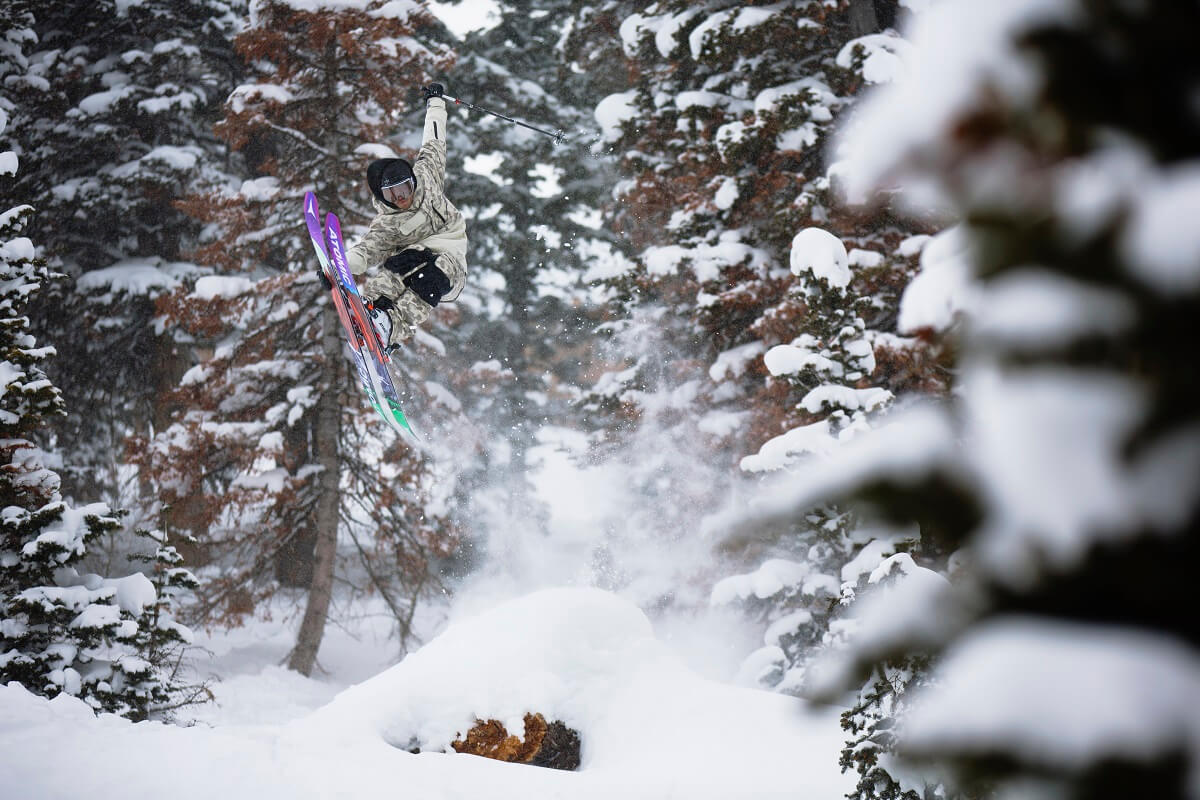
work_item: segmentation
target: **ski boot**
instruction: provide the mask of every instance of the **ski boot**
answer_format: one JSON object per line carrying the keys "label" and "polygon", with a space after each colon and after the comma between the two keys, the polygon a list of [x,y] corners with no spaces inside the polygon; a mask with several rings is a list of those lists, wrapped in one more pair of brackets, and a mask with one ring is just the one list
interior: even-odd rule
{"label": "ski boot", "polygon": [[366,310],[380,342],[383,353],[389,357],[399,349],[399,343],[390,343],[393,327],[393,322],[389,313],[394,306],[392,300],[384,295],[366,304]]}

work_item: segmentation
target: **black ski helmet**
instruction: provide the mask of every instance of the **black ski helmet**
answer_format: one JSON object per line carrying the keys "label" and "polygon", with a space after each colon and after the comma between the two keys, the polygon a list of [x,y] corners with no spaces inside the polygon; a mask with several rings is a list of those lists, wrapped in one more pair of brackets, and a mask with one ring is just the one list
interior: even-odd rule
{"label": "black ski helmet", "polygon": [[372,161],[367,168],[367,179],[369,187],[375,197],[381,202],[393,208],[398,208],[385,199],[382,193],[383,184],[392,185],[407,179],[412,179],[415,186],[415,178],[411,165],[406,160],[399,158],[385,158]]}

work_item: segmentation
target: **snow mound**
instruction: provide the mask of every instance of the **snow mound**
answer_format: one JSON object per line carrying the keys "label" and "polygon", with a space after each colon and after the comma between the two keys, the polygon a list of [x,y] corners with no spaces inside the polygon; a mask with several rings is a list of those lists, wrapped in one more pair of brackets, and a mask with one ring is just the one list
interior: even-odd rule
{"label": "snow mound", "polygon": [[[634,787],[670,774],[672,784],[688,785],[690,796],[724,796],[758,786],[774,791],[821,786],[832,797],[844,783],[835,765],[839,737],[830,725],[813,741],[813,730],[799,701],[784,696],[723,686],[695,676],[655,637],[648,619],[637,607],[609,592],[585,588],[558,588],[536,592],[450,626],[442,635],[392,669],[346,691],[303,722],[315,732],[335,731],[343,741],[356,735],[381,740],[403,751],[417,746],[423,751],[444,751],[479,718],[500,720],[510,730],[522,731],[525,712],[540,712],[548,719],[558,719],[580,732],[583,749],[582,769]],[[796,747],[812,747],[826,752],[830,765],[796,773],[794,755]],[[676,746],[679,736],[687,737],[687,747]]]}
{"label": "snow mound", "polygon": [[309,721],[316,727],[347,726],[364,729],[403,749],[444,750],[478,718],[495,718],[518,732],[524,725],[507,725],[509,720],[521,720],[526,711],[537,711],[575,727],[596,720],[615,684],[623,683],[631,674],[664,656],[654,639],[648,620],[637,608],[599,590],[554,589],[528,595],[452,625],[435,640],[394,667],[338,696],[331,704],[313,714]]}
{"label": "snow mound", "polygon": [[[250,798],[385,797],[404,787],[404,794],[434,800],[453,797],[526,798],[532,797],[613,798],[840,797],[853,785],[837,768],[841,737],[835,709],[810,715],[796,698],[717,684],[691,674],[654,635],[649,621],[634,605],[601,590],[564,588],[539,591],[452,624],[444,633],[394,667],[344,692],[309,716],[286,724],[182,728],[154,723],[132,723],[109,714],[97,718],[77,699],[64,696],[48,702],[15,684],[0,687],[0,775],[24,797],[75,797],[80,792],[80,775],[87,775],[87,793],[95,797]],[[573,773],[498,762],[473,756],[439,752],[477,716],[495,718],[521,731],[520,716],[530,709],[564,721],[580,732],[583,750],[581,771]],[[258,683],[267,692],[286,684],[275,671]],[[71,753],[72,770],[47,768]],[[406,752],[416,742],[427,752]]]}

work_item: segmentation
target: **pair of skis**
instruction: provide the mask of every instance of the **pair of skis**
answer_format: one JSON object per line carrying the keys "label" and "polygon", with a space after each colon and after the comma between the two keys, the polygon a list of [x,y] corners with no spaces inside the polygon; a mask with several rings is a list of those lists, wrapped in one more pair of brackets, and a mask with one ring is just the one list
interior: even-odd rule
{"label": "pair of skis", "polygon": [[371,322],[353,276],[348,267],[339,220],[334,213],[327,214],[323,231],[315,193],[307,192],[304,203],[306,224],[322,270],[331,285],[334,305],[345,332],[360,381],[371,404],[390,427],[415,441],[419,440],[401,408],[398,395],[388,367],[390,360]]}

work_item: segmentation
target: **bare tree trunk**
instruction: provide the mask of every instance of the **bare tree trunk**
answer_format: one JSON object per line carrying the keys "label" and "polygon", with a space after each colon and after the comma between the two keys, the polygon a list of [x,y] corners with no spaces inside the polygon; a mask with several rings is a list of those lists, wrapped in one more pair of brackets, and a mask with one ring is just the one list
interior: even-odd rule
{"label": "bare tree trunk", "polygon": [[[318,463],[322,466],[316,515],[317,538],[314,550],[313,574],[305,614],[288,667],[308,676],[315,665],[331,601],[340,504],[338,489],[341,471],[339,418],[340,410],[339,396],[344,368],[340,319],[327,310],[323,315],[322,348],[325,359],[326,388],[317,404],[317,417],[314,446]],[[337,102],[328,102],[325,115],[326,178],[337,174],[338,151],[337,132]],[[322,59],[326,98],[337,97],[338,44],[335,38],[326,43]],[[317,190],[327,196],[334,210],[340,210],[336,194],[336,180],[318,180]]]}
{"label": "bare tree trunk", "polygon": [[874,0],[850,0],[849,17],[852,36],[857,37],[876,32],[881,28],[877,20]]}
{"label": "bare tree trunk", "polygon": [[311,674],[321,642],[331,600],[338,527],[339,505],[338,486],[340,473],[338,388],[341,384],[343,362],[339,321],[331,312],[323,315],[322,346],[329,373],[329,384],[318,403],[314,446],[322,469],[319,480],[316,520],[317,535],[314,556],[314,569],[308,596],[308,602],[295,646],[288,667],[307,676]]}

